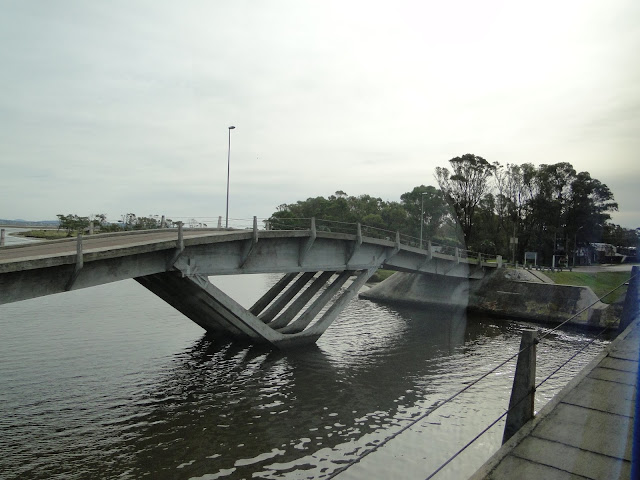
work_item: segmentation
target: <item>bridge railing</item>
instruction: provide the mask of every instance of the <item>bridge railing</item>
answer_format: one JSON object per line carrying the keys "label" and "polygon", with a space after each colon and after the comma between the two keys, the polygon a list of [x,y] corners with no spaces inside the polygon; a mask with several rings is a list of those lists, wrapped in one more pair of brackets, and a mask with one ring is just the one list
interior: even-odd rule
{"label": "bridge railing", "polygon": [[[395,241],[398,234],[402,245],[418,248],[427,249],[429,243],[428,239],[422,239],[409,235],[377,227],[360,224],[361,234],[365,237]],[[432,252],[453,256],[467,260],[469,259],[484,263],[500,263],[500,257],[461,248],[454,245],[442,244],[430,241]],[[312,218],[298,217],[283,218],[279,217],[270,217],[268,218],[259,218],[257,223],[259,229],[272,230],[311,230]],[[174,224],[180,220],[185,228],[223,228],[226,224],[226,220],[221,217],[171,217]],[[323,219],[315,219],[316,231],[349,234],[353,235],[357,234],[358,224],[353,222],[346,222]],[[228,218],[229,229],[253,229],[253,218]]]}
{"label": "bridge railing", "polygon": [[[499,256],[482,253],[457,247],[452,245],[441,244],[431,241],[431,247],[433,252],[447,255],[456,256],[461,259],[470,259],[485,263],[499,263]],[[267,219],[261,219],[259,223],[264,224],[266,229],[281,230],[310,230],[312,218],[285,218],[271,217]],[[357,234],[358,223],[336,221],[323,219],[316,219],[316,230],[336,233]],[[395,241],[398,232],[361,224],[361,234],[365,237],[383,239],[391,241]],[[421,238],[399,233],[400,241],[402,245],[425,249],[428,249],[428,240],[424,238],[421,243]]]}

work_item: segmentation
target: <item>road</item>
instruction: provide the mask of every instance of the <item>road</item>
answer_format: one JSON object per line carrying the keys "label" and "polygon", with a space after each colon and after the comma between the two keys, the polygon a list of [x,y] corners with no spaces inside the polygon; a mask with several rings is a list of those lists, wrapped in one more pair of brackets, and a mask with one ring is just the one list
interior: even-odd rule
{"label": "road", "polygon": [[[104,250],[113,250],[141,245],[145,245],[176,241],[178,236],[178,229],[149,232],[128,232],[112,234],[102,234],[83,237],[83,252],[86,253]],[[76,238],[37,242],[0,248],[0,265],[26,259],[71,255],[76,253],[77,245]],[[185,239],[190,238],[208,237],[232,234],[237,232],[194,229],[183,229]]]}

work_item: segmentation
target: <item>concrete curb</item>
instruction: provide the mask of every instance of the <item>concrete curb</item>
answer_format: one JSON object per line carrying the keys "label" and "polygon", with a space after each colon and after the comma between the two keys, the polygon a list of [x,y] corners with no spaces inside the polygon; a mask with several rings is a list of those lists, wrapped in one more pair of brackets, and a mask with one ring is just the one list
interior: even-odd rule
{"label": "concrete curb", "polygon": [[590,374],[609,353],[617,349],[619,344],[635,329],[639,327],[640,323],[640,317],[637,318],[600,353],[588,364],[557,394],[545,405],[535,417],[526,424],[515,434],[474,473],[468,480],[480,480],[484,479],[497,467],[499,463],[517,447],[531,432],[539,423],[543,421],[582,380]]}

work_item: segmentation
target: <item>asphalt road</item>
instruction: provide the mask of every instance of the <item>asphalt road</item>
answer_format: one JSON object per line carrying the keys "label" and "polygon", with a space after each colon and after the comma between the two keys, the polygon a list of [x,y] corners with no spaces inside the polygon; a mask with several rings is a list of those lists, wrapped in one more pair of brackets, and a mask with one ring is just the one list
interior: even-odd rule
{"label": "asphalt road", "polygon": [[[162,231],[143,233],[136,233],[127,232],[120,234],[108,234],[83,237],[83,253],[106,249],[117,249],[140,245],[158,243],[177,240],[178,234],[177,228],[175,231]],[[0,263],[8,263],[19,260],[35,258],[49,257],[76,254],[77,242],[76,238],[57,241],[41,241],[8,247],[0,248]],[[238,231],[205,231],[184,229],[184,238],[208,237],[229,234]]]}

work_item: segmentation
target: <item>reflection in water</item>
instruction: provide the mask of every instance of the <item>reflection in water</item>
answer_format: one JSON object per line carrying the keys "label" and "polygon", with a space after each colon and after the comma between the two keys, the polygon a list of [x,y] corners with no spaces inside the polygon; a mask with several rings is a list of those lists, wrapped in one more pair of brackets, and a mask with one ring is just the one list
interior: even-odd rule
{"label": "reflection in water", "polygon": [[[317,344],[286,353],[203,335],[203,331],[132,281],[0,306],[0,328],[4,335],[0,351],[0,399],[0,471],[8,478],[82,478],[105,477],[136,478],[323,478],[352,461],[518,349],[520,323],[467,318],[462,312],[424,309],[395,308],[356,299]],[[502,412],[508,403],[513,365],[507,365],[456,401],[440,409],[345,473],[345,478],[384,478],[402,470],[403,478],[422,478]],[[539,346],[539,377],[567,357],[586,337],[581,333],[564,333]],[[496,433],[439,478],[458,478],[469,473],[500,445],[501,426]],[[249,304],[275,281],[274,276],[255,276],[242,279],[220,279],[220,285],[237,298],[237,290],[251,290],[244,303]],[[544,402],[570,374],[539,391],[537,403]]]}

